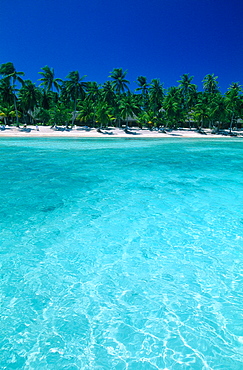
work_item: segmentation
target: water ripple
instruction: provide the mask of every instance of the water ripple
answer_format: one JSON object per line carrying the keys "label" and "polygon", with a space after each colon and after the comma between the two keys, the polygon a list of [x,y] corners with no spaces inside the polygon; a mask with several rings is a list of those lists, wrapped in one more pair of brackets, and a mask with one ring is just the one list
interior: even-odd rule
{"label": "water ripple", "polygon": [[243,163],[242,141],[216,141],[167,140],[163,141],[139,140],[98,141],[92,140],[31,140],[3,139],[0,148],[2,153],[11,152],[7,167],[4,154],[0,162],[2,173],[0,197],[2,204],[0,219],[1,309],[1,369],[56,369],[173,370],[241,370],[243,359],[243,331],[242,306],[243,292],[242,177],[240,169]]}

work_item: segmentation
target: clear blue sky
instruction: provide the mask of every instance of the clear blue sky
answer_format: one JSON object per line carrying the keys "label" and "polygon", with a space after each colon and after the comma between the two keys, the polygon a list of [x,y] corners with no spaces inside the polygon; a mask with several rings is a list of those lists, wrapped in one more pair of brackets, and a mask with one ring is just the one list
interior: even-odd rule
{"label": "clear blue sky", "polygon": [[134,82],[139,75],[146,76],[149,81],[153,78],[160,78],[166,88],[175,85],[184,72],[194,76],[194,81],[201,90],[204,75],[214,73],[217,77],[223,93],[233,81],[243,83],[243,0],[47,0],[1,0],[0,41],[0,63],[13,62],[17,71],[25,71],[25,79],[30,79],[38,84],[39,72],[43,66],[54,67],[56,77],[65,78],[70,71],[78,70],[81,75],[87,75],[87,81],[105,82],[113,68],[122,68],[128,71],[127,77],[130,81],[132,90],[136,85]]}

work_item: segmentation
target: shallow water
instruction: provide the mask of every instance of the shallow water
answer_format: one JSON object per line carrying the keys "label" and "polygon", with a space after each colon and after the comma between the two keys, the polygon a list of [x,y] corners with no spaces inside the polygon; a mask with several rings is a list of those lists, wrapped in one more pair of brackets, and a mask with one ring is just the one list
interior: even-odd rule
{"label": "shallow water", "polygon": [[241,370],[243,366],[243,217],[242,213],[243,195],[243,141],[239,139],[212,140],[176,139],[10,139],[0,139],[0,164],[1,168],[0,191],[1,208],[0,219],[1,307],[0,342],[0,369],[14,369],[151,370],[160,369],[177,370]]}

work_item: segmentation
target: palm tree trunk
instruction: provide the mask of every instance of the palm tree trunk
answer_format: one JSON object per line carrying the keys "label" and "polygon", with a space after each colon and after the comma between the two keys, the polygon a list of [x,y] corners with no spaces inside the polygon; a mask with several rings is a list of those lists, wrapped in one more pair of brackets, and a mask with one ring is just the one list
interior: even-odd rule
{"label": "palm tree trunk", "polygon": [[234,117],[234,112],[233,112],[231,117],[230,128],[230,135],[232,133],[232,129]]}
{"label": "palm tree trunk", "polygon": [[19,123],[18,114],[17,107],[16,98],[14,94],[14,105],[16,117],[16,126],[19,127]]}
{"label": "palm tree trunk", "polygon": [[12,76],[12,86],[13,90],[14,104],[15,111],[16,117],[16,126],[19,127],[19,122],[18,115],[17,106],[16,97],[14,93],[14,90],[15,80]]}
{"label": "palm tree trunk", "polygon": [[204,125],[203,115],[201,119],[201,123],[200,130],[202,130]]}
{"label": "palm tree trunk", "polygon": [[76,112],[77,100],[75,96],[74,105],[74,110],[72,118],[71,128],[72,126],[73,128],[75,120],[76,116]]}

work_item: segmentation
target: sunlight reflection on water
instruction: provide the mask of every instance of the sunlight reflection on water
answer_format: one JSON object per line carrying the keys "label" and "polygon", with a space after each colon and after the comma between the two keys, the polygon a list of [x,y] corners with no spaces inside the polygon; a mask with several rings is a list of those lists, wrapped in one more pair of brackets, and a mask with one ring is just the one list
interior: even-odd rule
{"label": "sunlight reflection on water", "polygon": [[1,288],[2,304],[1,343],[1,368],[34,369],[113,369],[119,370],[186,369],[222,369],[240,370],[243,359],[242,345],[243,341],[242,299],[243,295],[242,189],[243,140],[180,140],[70,139],[5,139],[0,141],[1,186],[0,190],[1,208]]}

